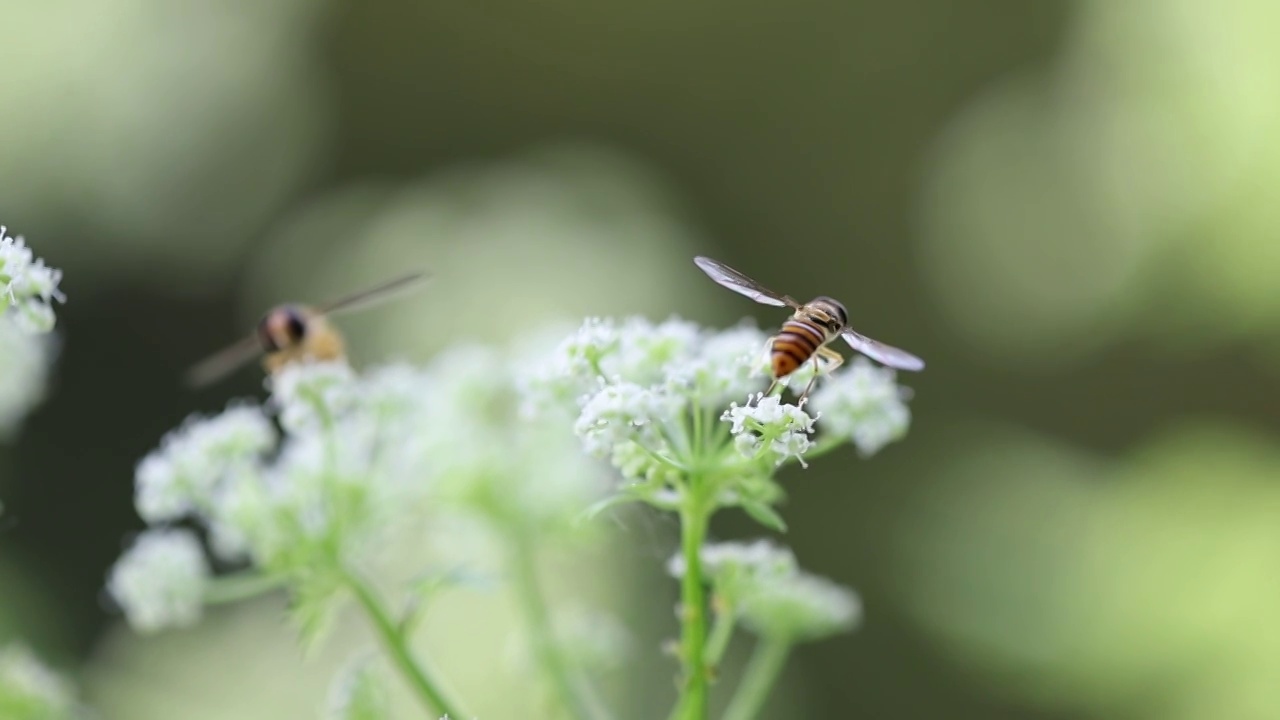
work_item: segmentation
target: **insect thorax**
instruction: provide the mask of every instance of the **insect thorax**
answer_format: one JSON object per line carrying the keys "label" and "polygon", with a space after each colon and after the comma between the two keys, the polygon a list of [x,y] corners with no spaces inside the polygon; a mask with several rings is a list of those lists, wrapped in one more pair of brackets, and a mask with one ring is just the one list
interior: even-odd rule
{"label": "insect thorax", "polygon": [[846,309],[841,303],[827,296],[820,296],[807,303],[797,314],[817,324],[833,335],[838,334],[847,323],[848,318]]}

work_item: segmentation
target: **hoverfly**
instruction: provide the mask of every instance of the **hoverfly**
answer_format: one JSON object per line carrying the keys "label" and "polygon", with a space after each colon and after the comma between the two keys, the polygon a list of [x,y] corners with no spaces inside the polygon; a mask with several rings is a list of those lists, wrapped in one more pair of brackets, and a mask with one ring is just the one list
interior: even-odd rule
{"label": "hoverfly", "polygon": [[825,295],[802,304],[789,296],[776,293],[740,272],[716,260],[698,255],[693,262],[718,284],[763,304],[791,308],[795,313],[768,342],[773,382],[765,394],[770,394],[779,382],[812,358],[816,372],[799,398],[800,405],[804,402],[817,379],[819,358],[829,362],[828,372],[835,370],[845,359],[827,345],[841,336],[853,349],[887,366],[906,371],[920,371],[925,366],[921,359],[905,351],[861,335],[849,327],[847,311],[843,304]]}
{"label": "hoverfly", "polygon": [[383,302],[399,291],[406,290],[426,279],[425,273],[411,273],[316,307],[294,304],[282,304],[268,310],[258,322],[254,333],[215,353],[190,368],[185,377],[186,383],[193,388],[206,385],[223,377],[261,354],[263,367],[268,374],[273,374],[288,364],[302,360],[327,361],[345,358],[345,343],[341,335],[328,321],[328,317],[337,313],[348,312]]}

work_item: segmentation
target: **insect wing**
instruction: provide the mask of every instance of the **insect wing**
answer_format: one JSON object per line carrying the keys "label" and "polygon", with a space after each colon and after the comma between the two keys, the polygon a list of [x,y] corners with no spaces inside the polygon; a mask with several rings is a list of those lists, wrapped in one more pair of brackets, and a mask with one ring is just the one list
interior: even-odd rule
{"label": "insect wing", "polygon": [[200,387],[211,383],[223,377],[261,354],[262,348],[259,340],[255,335],[251,335],[217,352],[190,368],[183,378],[189,387]]}
{"label": "insect wing", "polygon": [[763,304],[775,306],[787,306],[798,309],[799,305],[795,300],[787,296],[776,293],[736,270],[718,261],[702,256],[697,256],[693,262],[718,284]]}
{"label": "insect wing", "polygon": [[317,308],[318,314],[333,314],[353,311],[366,308],[387,301],[399,293],[408,291],[430,278],[426,273],[416,272],[404,275],[378,285],[335,300]]}
{"label": "insect wing", "polygon": [[906,371],[921,371],[924,367],[924,361],[910,353],[900,349],[877,341],[862,335],[852,330],[846,329],[841,333],[843,337],[853,349],[887,366]]}

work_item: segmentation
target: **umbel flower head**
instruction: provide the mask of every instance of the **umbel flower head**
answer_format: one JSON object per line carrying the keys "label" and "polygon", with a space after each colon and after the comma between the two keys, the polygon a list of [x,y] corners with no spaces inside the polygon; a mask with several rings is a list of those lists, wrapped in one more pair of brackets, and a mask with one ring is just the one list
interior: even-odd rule
{"label": "umbel flower head", "polygon": [[[854,591],[821,577],[804,572],[799,568],[791,551],[766,540],[758,540],[750,543],[732,542],[705,545],[700,552],[700,559],[720,607],[734,614],[746,627],[762,637],[792,643],[818,640],[853,628],[861,617],[861,603]],[[684,559],[677,555],[668,564],[669,573],[681,578],[685,571]]]}
{"label": "umbel flower head", "polygon": [[[781,523],[769,506],[782,496],[772,479],[778,468],[853,442],[864,456],[903,436],[910,419],[905,390],[896,385],[893,371],[875,368],[863,358],[854,359],[845,369],[821,380],[809,409],[785,402],[780,395],[765,397],[759,391],[769,384],[765,333],[747,324],[719,332],[676,318],[655,324],[639,317],[618,321],[592,318],[559,344],[554,353],[524,373],[521,386],[525,411],[542,418],[567,417],[586,452],[611,461],[625,479],[624,497],[671,509],[678,507],[683,478],[709,478],[719,505],[739,505],[764,523],[777,528]],[[806,384],[812,374],[787,377],[788,384]]]}
{"label": "umbel flower head", "polygon": [[66,299],[58,288],[62,271],[46,266],[42,259],[36,258],[22,237],[9,236],[5,227],[0,224],[0,436],[10,436],[24,417],[43,399],[49,365],[56,350],[50,333],[55,325],[54,301],[62,302]]}
{"label": "umbel flower head", "polygon": [[113,569],[107,586],[134,627],[144,632],[191,622],[198,616],[202,594],[220,581],[211,577],[194,535],[163,526],[192,519],[207,531],[210,552],[220,561],[245,564],[292,590],[301,627],[312,636],[325,626],[348,573],[364,566],[396,529],[421,525],[427,516],[447,511],[494,528],[518,527],[540,531],[568,527],[579,512],[608,489],[601,466],[581,453],[572,437],[519,416],[512,359],[491,348],[470,345],[444,354],[423,368],[396,362],[357,373],[343,362],[301,363],[285,367],[266,382],[271,393],[265,403],[234,402],[218,415],[190,417],[137,465],[134,505],[142,519],[162,528],[146,532]]}
{"label": "umbel flower head", "polygon": [[58,288],[62,275],[60,270],[46,266],[42,259],[36,258],[21,236],[8,236],[6,226],[0,225],[0,306],[3,316],[15,322],[18,327],[31,334],[46,333],[53,329],[55,322],[55,315],[52,305],[52,301],[65,302],[65,297]]}

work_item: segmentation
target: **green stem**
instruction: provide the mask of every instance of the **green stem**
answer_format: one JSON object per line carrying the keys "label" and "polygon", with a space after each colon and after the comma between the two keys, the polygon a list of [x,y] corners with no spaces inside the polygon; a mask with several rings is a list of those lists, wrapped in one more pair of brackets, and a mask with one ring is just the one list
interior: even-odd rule
{"label": "green stem", "polygon": [[790,652],[792,645],[790,641],[783,639],[762,639],[755,649],[737,689],[724,715],[722,720],[752,720],[763,707],[774,685],[780,676]]}
{"label": "green stem", "polygon": [[251,598],[282,587],[284,583],[280,578],[254,573],[242,573],[214,578],[205,589],[203,600],[207,604],[212,605],[232,603]]}
{"label": "green stem", "polygon": [[352,573],[346,573],[345,580],[370,618],[392,660],[419,696],[423,703],[434,716],[445,715],[458,720],[473,717],[470,713],[461,712],[456,702],[449,699],[437,680],[433,679],[428,668],[413,657],[406,639],[374,591],[368,584]]}
{"label": "green stem", "polygon": [[607,720],[610,716],[583,678],[575,677],[555,637],[550,616],[537,574],[535,546],[523,533],[513,532],[511,536],[511,567],[516,590],[538,659],[563,706],[572,716],[581,720]]}
{"label": "green stem", "polygon": [[700,552],[707,530],[709,514],[698,500],[696,491],[691,491],[681,512],[682,548],[685,570],[682,580],[680,617],[682,621],[681,658],[684,665],[684,673],[679,704],[684,720],[703,720],[707,715],[708,677],[705,648],[707,633],[706,608]]}
{"label": "green stem", "polygon": [[712,626],[710,634],[705,651],[706,663],[714,674],[723,657],[732,636],[736,623],[736,610],[730,605],[726,604],[717,609],[716,618]]}

